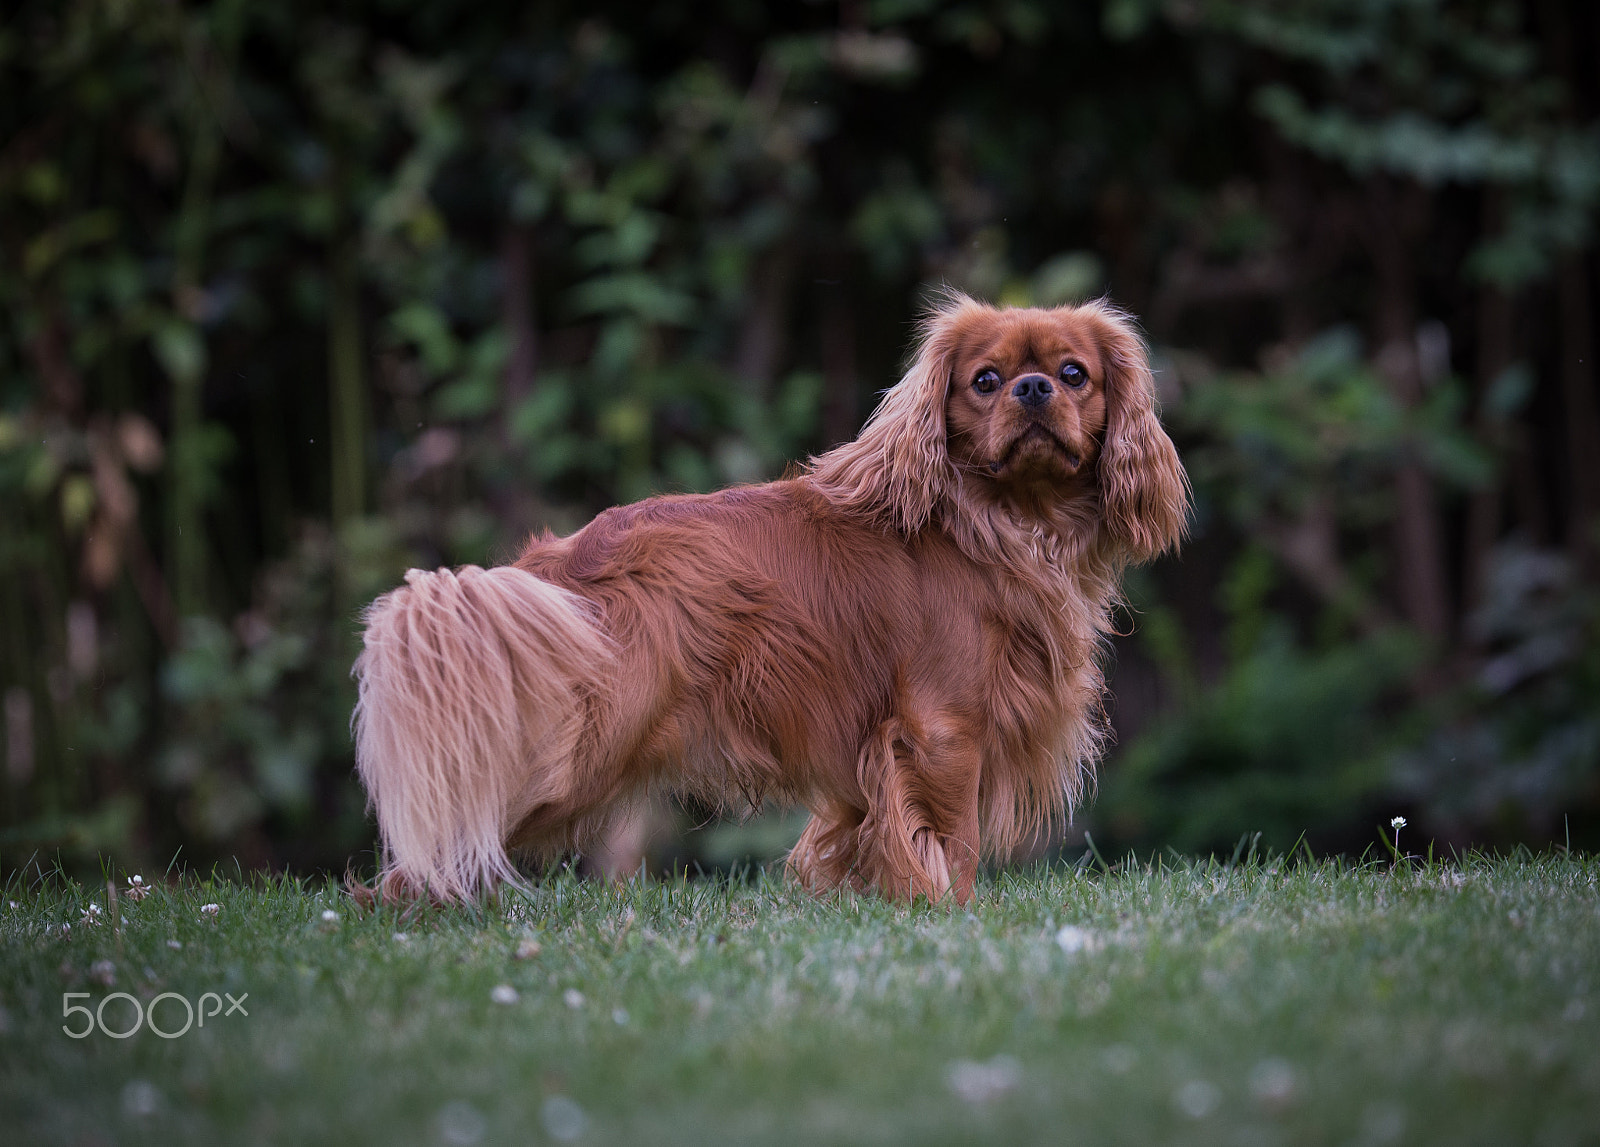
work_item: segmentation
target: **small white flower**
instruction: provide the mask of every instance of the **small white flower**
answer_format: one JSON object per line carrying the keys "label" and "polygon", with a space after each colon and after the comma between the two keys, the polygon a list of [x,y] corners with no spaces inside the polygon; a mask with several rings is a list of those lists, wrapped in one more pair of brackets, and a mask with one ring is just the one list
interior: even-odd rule
{"label": "small white flower", "polygon": [[162,1105],[162,1094],[149,1082],[142,1080],[133,1080],[124,1087],[121,1094],[121,1105],[125,1114],[136,1117],[148,1117],[157,1113]]}
{"label": "small white flower", "polygon": [[138,874],[134,874],[129,881],[130,885],[143,885],[142,876]]}
{"label": "small white flower", "polygon": [[1125,1044],[1113,1044],[1102,1053],[1102,1060],[1107,1070],[1117,1074],[1125,1074],[1135,1066],[1138,1060],[1138,1052],[1132,1047]]}
{"label": "small white flower", "polygon": [[1408,822],[1403,816],[1396,816],[1391,821],[1391,827],[1397,830],[1406,826]]}
{"label": "small white flower", "polygon": [[1221,1099],[1221,1093],[1216,1086],[1204,1080],[1191,1080],[1179,1088],[1174,1095],[1174,1103],[1182,1113],[1192,1119],[1198,1120],[1209,1116],[1217,1107]]}
{"label": "small white flower", "polygon": [[219,903],[209,903],[201,906],[200,911],[203,916],[215,917],[220,913],[221,907]]}
{"label": "small white flower", "polygon": [[1275,1109],[1287,1107],[1294,1099],[1298,1084],[1296,1072],[1288,1061],[1278,1057],[1269,1057],[1256,1064],[1249,1077],[1249,1085],[1252,1095],[1264,1106]]}
{"label": "small white flower", "polygon": [[585,1130],[587,1119],[582,1109],[575,1101],[564,1095],[555,1095],[546,1099],[541,1109],[541,1121],[547,1133],[557,1141],[568,1142],[578,1139]]}
{"label": "small white flower", "polygon": [[398,943],[405,944],[409,942],[409,938],[408,934],[401,932],[397,932],[393,934],[392,939]]}
{"label": "small white flower", "polygon": [[91,903],[82,911],[81,922],[86,925],[92,926],[98,923],[101,912],[100,906],[96,903]]}
{"label": "small white flower", "polygon": [[472,1147],[482,1141],[487,1128],[487,1122],[484,1116],[472,1105],[463,1101],[455,1101],[445,1105],[438,1114],[437,1123],[440,1136],[446,1143],[458,1147]]}
{"label": "small white flower", "polygon": [[1074,954],[1092,952],[1101,946],[1101,937],[1089,930],[1068,924],[1060,928],[1056,934],[1055,941],[1065,954]]}
{"label": "small white flower", "polygon": [[322,921],[326,923],[334,923],[338,921],[339,917],[338,913],[332,909],[325,909],[321,914]]}
{"label": "small white flower", "polygon": [[629,1014],[624,1008],[618,1007],[613,1009],[612,1016],[613,1022],[619,1026],[625,1026],[629,1020]]}
{"label": "small white flower", "polygon": [[567,989],[564,994],[563,998],[566,1005],[571,1009],[578,1009],[582,1007],[586,1001],[586,999],[582,992],[575,989]]}
{"label": "small white flower", "polygon": [[181,950],[183,946],[182,942],[175,939],[169,939],[166,943],[168,948],[175,951]]}
{"label": "small white flower", "polygon": [[139,902],[149,894],[150,890],[144,883],[141,875],[135,874],[129,878],[125,894],[131,902]]}
{"label": "small white flower", "polygon": [[1022,1072],[1018,1061],[1007,1055],[998,1055],[986,1062],[959,1060],[950,1064],[946,1073],[946,1084],[956,1096],[967,1103],[978,1104],[986,1103],[1016,1089],[1021,1082]]}
{"label": "small white flower", "polygon": [[508,984],[500,984],[492,989],[490,995],[491,1001],[500,1005],[511,1005],[517,1003],[520,997],[516,989]]}

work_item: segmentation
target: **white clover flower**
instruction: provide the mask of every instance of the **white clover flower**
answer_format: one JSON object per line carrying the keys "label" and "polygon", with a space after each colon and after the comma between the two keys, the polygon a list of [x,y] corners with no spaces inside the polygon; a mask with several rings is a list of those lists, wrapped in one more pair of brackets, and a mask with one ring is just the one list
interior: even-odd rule
{"label": "white clover flower", "polygon": [[1256,1064],[1249,1077],[1249,1089],[1256,1100],[1269,1109],[1282,1109],[1291,1104],[1294,1099],[1298,1084],[1297,1076],[1292,1064],[1280,1057],[1269,1057]]}
{"label": "white clover flower", "polygon": [[487,1122],[482,1113],[470,1104],[463,1101],[454,1101],[442,1107],[436,1120],[440,1136],[447,1144],[471,1147],[481,1142],[487,1128]]}
{"label": "white clover flower", "polygon": [[580,1008],[585,1004],[586,1000],[584,994],[576,989],[567,989],[564,994],[563,998],[566,1005],[571,1009],[575,1010]]}
{"label": "white clover flower", "polygon": [[325,923],[334,923],[339,920],[339,916],[337,912],[330,908],[324,910],[321,914],[321,920]]}
{"label": "white clover flower", "polygon": [[141,875],[135,874],[129,878],[125,894],[130,901],[138,902],[148,896],[150,889],[144,883]]}
{"label": "white clover flower", "polygon": [[997,1055],[987,1062],[960,1060],[951,1063],[946,1070],[946,1085],[959,1099],[972,1104],[988,1103],[1017,1088],[1022,1079],[1021,1065],[1015,1058],[1005,1055]]}
{"label": "white clover flower", "polygon": [[1102,945],[1102,938],[1094,932],[1068,923],[1061,927],[1056,934],[1055,942],[1065,954],[1071,955],[1097,951]]}
{"label": "white clover flower", "polygon": [[520,997],[518,991],[509,984],[500,984],[492,989],[490,995],[491,1001],[496,1004],[508,1006],[517,1003]]}
{"label": "white clover flower", "polygon": [[124,1113],[130,1116],[145,1118],[156,1114],[162,1106],[162,1096],[155,1086],[144,1080],[133,1080],[124,1087],[121,1094],[121,1102]]}
{"label": "white clover flower", "polygon": [[200,911],[203,916],[214,917],[220,913],[221,907],[219,903],[209,903],[201,906]]}
{"label": "white clover flower", "polygon": [[1221,1099],[1221,1093],[1216,1086],[1205,1080],[1196,1079],[1183,1084],[1174,1094],[1174,1103],[1182,1113],[1192,1119],[1198,1120],[1206,1118],[1216,1109]]}
{"label": "white clover flower", "polygon": [[1136,1049],[1126,1044],[1113,1044],[1102,1053],[1102,1060],[1106,1069],[1116,1074],[1125,1074],[1135,1066],[1139,1057]]}
{"label": "white clover flower", "polygon": [[1390,823],[1392,828],[1397,830],[1406,826],[1408,822],[1403,816],[1395,816]]}
{"label": "white clover flower", "polygon": [[545,1100],[540,1113],[541,1121],[547,1133],[557,1141],[570,1142],[581,1137],[586,1127],[587,1118],[581,1107],[569,1097],[562,1095],[554,1095]]}

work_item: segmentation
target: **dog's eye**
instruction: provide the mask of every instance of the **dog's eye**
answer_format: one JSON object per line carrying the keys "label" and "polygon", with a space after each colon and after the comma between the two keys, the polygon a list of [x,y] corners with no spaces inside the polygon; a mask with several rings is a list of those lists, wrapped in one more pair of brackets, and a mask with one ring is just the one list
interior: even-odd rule
{"label": "dog's eye", "polygon": [[1059,374],[1061,381],[1066,385],[1073,388],[1078,388],[1084,385],[1088,380],[1086,372],[1076,363],[1068,362],[1061,367]]}
{"label": "dog's eye", "polygon": [[990,368],[982,371],[977,375],[972,384],[975,390],[984,394],[992,393],[999,385],[1001,380],[999,374]]}

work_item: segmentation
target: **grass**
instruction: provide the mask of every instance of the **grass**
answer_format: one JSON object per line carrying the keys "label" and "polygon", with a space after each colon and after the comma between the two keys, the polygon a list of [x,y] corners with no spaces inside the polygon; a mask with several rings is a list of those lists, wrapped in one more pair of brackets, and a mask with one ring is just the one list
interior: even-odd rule
{"label": "grass", "polygon": [[[135,903],[119,898],[120,932],[113,928],[104,887],[12,879],[0,926],[0,1126],[26,1143],[713,1143],[1562,1144],[1600,1141],[1600,861],[1578,856],[1356,866],[1333,861],[1034,869],[987,879],[970,911],[846,896],[816,901],[775,877],[601,885],[562,876],[478,910],[361,914],[332,888],[281,879],[182,880]],[[63,1035],[62,993],[87,991],[93,1007],[110,992],[247,995],[247,1015],[215,1016],[176,1039]],[[103,1016],[114,1030],[133,1022],[132,1004],[113,999]],[[182,1027],[184,1007],[168,999],[158,1014],[164,1030]],[[97,924],[80,922],[91,901],[103,908]]]}

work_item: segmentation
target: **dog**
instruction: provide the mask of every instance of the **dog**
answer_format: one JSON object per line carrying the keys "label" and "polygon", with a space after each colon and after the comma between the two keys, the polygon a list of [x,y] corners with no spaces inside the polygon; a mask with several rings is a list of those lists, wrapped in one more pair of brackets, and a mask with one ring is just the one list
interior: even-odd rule
{"label": "dog", "polygon": [[605,511],[571,536],[535,535],[512,565],[417,571],[367,609],[354,724],[358,766],[385,844],[376,895],[469,899],[518,876],[509,854],[583,848],[639,793],[662,787],[723,807],[795,801],[813,814],[786,863],[789,874],[815,893],[843,887],[899,898],[970,900],[981,859],[1000,858],[1068,814],[1083,797],[1105,739],[1103,654],[1124,568],[1177,546],[1186,527],[1190,487],[1173,444],[1159,422],[1147,351],[1130,317],[1104,302],[1050,309],[1002,309],[951,294],[927,316],[912,363],[854,440],[813,458],[784,480],[699,495],[665,495]]}

